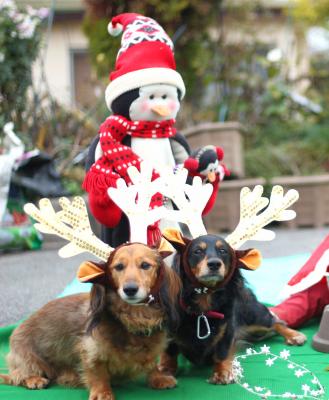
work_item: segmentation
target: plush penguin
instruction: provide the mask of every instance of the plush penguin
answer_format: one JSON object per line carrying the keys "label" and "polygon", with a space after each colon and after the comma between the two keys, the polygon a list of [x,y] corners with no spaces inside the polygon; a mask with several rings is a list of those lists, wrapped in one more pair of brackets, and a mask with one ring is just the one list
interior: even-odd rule
{"label": "plush penguin", "polygon": [[[89,203],[92,214],[103,226],[102,239],[114,247],[129,240],[129,228],[127,219],[109,197],[106,190],[110,187],[116,187],[117,179],[122,178],[129,184],[130,180],[126,170],[131,166],[139,167],[141,160],[149,162],[154,168],[153,179],[157,177],[156,168],[160,166],[173,166],[184,161],[190,154],[189,147],[183,136],[176,132],[174,125],[176,116],[185,93],[185,87],[181,75],[176,71],[172,42],[163,29],[156,21],[138,14],[128,13],[115,16],[109,25],[109,34],[116,35],[123,32],[121,44],[116,63],[116,69],[110,75],[110,81],[105,94],[107,106],[114,113],[104,121],[99,130],[99,136],[91,143],[87,164],[87,171],[83,186],[89,195]],[[149,243],[154,242],[158,237],[157,225],[149,228]],[[163,201],[161,193],[151,199],[151,208],[161,205]]]}
{"label": "plush penguin", "polygon": [[216,147],[212,145],[208,145],[194,151],[189,158],[184,161],[184,166],[189,172],[189,181],[195,176],[201,177],[204,183],[211,183],[213,186],[213,192],[202,214],[206,215],[212,208],[216,200],[217,195],[220,183],[225,177],[230,175],[230,172],[222,162],[225,153],[221,147]]}

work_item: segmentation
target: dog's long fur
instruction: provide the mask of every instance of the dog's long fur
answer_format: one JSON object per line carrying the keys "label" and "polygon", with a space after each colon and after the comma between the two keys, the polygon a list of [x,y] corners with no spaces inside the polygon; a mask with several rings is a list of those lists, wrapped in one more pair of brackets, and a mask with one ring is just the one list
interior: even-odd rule
{"label": "dog's long fur", "polygon": [[[282,334],[290,344],[300,344],[305,340],[305,336],[278,323],[266,307],[257,301],[256,297],[246,286],[239,268],[235,268],[230,278],[234,260],[242,267],[246,264],[239,264],[239,259],[250,251],[234,251],[221,237],[214,235],[205,235],[191,241],[185,238],[178,241],[174,240],[171,242],[178,252],[174,267],[181,278],[183,287],[181,305],[180,325],[177,330],[171,332],[172,340],[162,357],[159,366],[161,370],[175,375],[177,368],[177,356],[180,352],[192,362],[200,365],[214,365],[214,370],[208,382],[216,384],[226,384],[232,382],[233,378],[231,370],[237,339],[254,338],[262,336],[272,330]],[[208,317],[211,333],[207,339],[198,339],[197,334],[197,320],[200,315],[210,310],[224,314],[224,318],[220,319]],[[202,289],[207,288],[207,292],[201,294],[194,290],[198,281]],[[210,269],[210,263],[217,263],[218,268]],[[201,324],[202,335],[206,331],[204,323]],[[228,282],[224,280],[229,277]]]}
{"label": "dog's long fur", "polygon": [[[148,285],[152,287],[161,258],[157,252],[139,243],[117,251],[122,259],[130,263],[126,268],[126,276],[120,271],[113,274],[118,291],[106,284],[94,283],[90,294],[78,294],[55,300],[47,304],[16,328],[10,339],[10,352],[7,358],[10,374],[1,376],[6,384],[22,385],[31,389],[40,389],[52,382],[70,386],[87,386],[90,390],[90,400],[110,400],[115,399],[109,383],[123,380],[130,380],[141,374],[147,374],[150,387],[155,388],[169,388],[175,386],[175,380],[159,372],[155,367],[157,358],[166,347],[167,340],[164,328],[168,321],[177,322],[177,314],[175,306],[178,293],[180,289],[178,276],[170,268],[165,267],[164,278],[158,295],[159,301],[149,305],[133,305],[123,300],[119,294],[119,289],[129,277],[129,283],[134,279],[141,286],[148,280]],[[144,254],[151,265],[148,271],[141,270],[134,260],[143,260]],[[112,269],[114,265],[104,265],[105,269]],[[115,256],[111,264],[119,262]]]}

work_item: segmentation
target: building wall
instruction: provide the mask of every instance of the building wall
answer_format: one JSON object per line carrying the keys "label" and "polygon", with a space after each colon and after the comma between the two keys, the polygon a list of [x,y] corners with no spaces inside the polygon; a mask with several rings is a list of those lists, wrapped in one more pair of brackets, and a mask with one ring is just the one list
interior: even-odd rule
{"label": "building wall", "polygon": [[[44,70],[49,88],[54,98],[66,105],[70,105],[74,103],[74,81],[72,59],[72,55],[73,51],[87,51],[88,45],[87,40],[81,29],[81,25],[82,19],[71,19],[67,17],[54,22],[49,39],[45,37],[43,47],[40,56],[44,61]],[[43,81],[41,63],[39,59],[35,64],[33,74],[34,84],[44,86],[45,82]]]}
{"label": "building wall", "polygon": [[[86,56],[84,61],[80,55],[79,60],[80,66],[73,65],[73,52],[87,54],[88,44],[81,28],[83,16],[66,13],[55,19],[49,39],[47,51],[42,51],[41,56],[44,57],[45,75],[51,92],[54,98],[66,105],[75,105],[85,107],[95,102],[95,92],[102,93],[103,87],[97,87],[97,80],[93,79],[90,65]],[[281,49],[286,62],[283,72],[292,80],[307,74],[309,67],[309,56],[304,38],[296,32],[294,26],[286,15],[280,14],[270,17],[263,15],[258,16],[251,22],[238,20],[234,15],[226,14],[224,21],[225,40],[227,43],[249,41],[256,37],[273,48],[277,47]],[[34,80],[39,86],[44,84],[39,61],[34,68]],[[295,88],[301,92],[309,85],[307,81],[299,81]],[[73,87],[77,83],[82,86],[84,82],[86,87]],[[89,98],[89,102],[82,101],[80,97]],[[76,71],[82,71],[79,77],[75,76]],[[218,34],[214,28],[214,35]],[[88,63],[86,67],[81,64]]]}

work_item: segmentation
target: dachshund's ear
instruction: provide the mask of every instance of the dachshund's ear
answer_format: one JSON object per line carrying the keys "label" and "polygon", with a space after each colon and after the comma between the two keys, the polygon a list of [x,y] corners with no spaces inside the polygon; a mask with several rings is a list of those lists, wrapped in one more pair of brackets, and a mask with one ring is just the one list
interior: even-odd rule
{"label": "dachshund's ear", "polygon": [[85,282],[100,283],[104,277],[105,275],[105,268],[104,268],[106,264],[102,265],[103,264],[97,264],[93,262],[88,261],[84,261],[79,267],[77,274],[79,281],[85,283]]}
{"label": "dachshund's ear", "polygon": [[164,310],[165,310],[168,319],[167,323],[169,324],[170,329],[176,330],[179,324],[178,299],[182,289],[182,286],[180,278],[176,272],[171,268],[167,266],[164,266],[164,280],[160,288],[159,293],[159,298]]}
{"label": "dachshund's ear", "polygon": [[157,251],[159,252],[162,258],[163,259],[174,253],[175,249],[174,248],[165,238],[161,238],[159,242],[156,246]]}
{"label": "dachshund's ear", "polygon": [[104,285],[97,284],[93,284],[90,293],[90,305],[87,323],[86,330],[87,334],[91,334],[93,330],[97,327],[100,322],[105,308],[109,305],[109,301],[106,295],[106,289]]}
{"label": "dachshund's ear", "polygon": [[237,267],[245,269],[250,270],[255,270],[259,268],[261,264],[262,258],[260,251],[256,249],[249,249],[245,250],[237,250],[235,251],[238,261]]}
{"label": "dachshund's ear", "polygon": [[162,232],[162,236],[179,252],[182,252],[189,243],[190,239],[183,237],[180,231],[176,229],[172,228],[167,228]]}

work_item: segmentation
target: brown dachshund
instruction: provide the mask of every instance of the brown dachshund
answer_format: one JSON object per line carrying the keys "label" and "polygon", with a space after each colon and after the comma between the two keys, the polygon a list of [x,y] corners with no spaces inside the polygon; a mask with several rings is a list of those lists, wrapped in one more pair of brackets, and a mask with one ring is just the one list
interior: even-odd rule
{"label": "brown dachshund", "polygon": [[179,279],[175,272],[164,264],[159,252],[143,244],[134,243],[120,246],[111,255],[107,263],[99,264],[87,262],[80,266],[78,274],[81,281],[94,283],[90,294],[78,294],[54,300],[47,304],[15,329],[10,340],[10,352],[7,357],[10,374],[1,376],[6,384],[21,385],[31,389],[43,389],[53,381],[61,385],[76,386],[86,386],[90,391],[89,400],[114,400],[114,395],[111,388],[111,383],[123,380],[130,380],[142,374],[147,374],[150,388],[159,389],[173,388],[176,384],[176,379],[156,370],[156,359],[165,349],[167,341],[164,329],[167,323],[176,324],[178,316],[175,306],[180,287]]}

